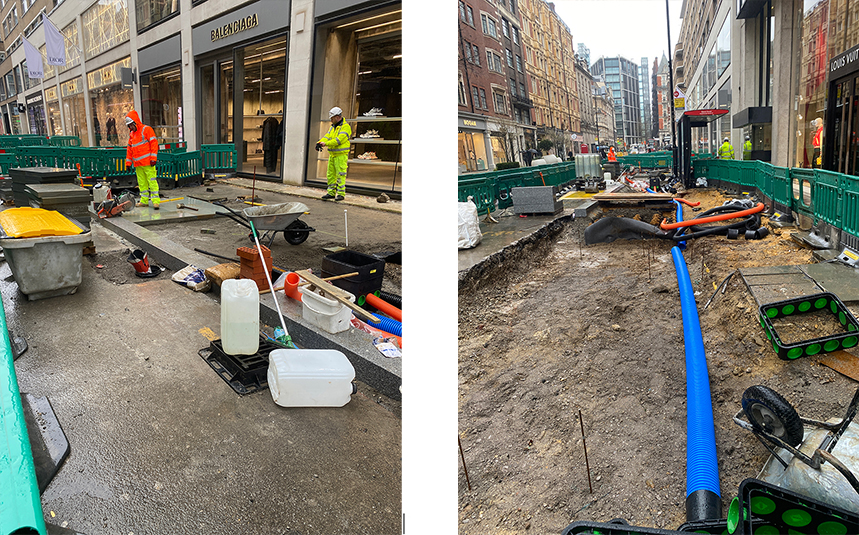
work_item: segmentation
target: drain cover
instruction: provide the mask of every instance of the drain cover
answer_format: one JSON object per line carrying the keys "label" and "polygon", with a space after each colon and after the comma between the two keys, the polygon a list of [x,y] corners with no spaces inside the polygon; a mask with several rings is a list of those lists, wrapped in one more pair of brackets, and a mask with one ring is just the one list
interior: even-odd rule
{"label": "drain cover", "polygon": [[223,380],[237,393],[241,395],[250,394],[268,388],[267,380],[268,360],[269,353],[275,349],[282,349],[282,347],[272,343],[260,336],[259,351],[252,355],[230,355],[225,353],[220,339],[212,341],[209,347],[201,349],[198,353]]}

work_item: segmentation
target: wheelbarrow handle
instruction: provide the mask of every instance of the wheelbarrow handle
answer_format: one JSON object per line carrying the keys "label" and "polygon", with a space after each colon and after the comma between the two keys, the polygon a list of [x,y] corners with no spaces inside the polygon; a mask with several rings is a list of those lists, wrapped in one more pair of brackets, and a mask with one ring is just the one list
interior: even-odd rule
{"label": "wheelbarrow handle", "polygon": [[244,220],[233,215],[233,214],[222,212],[215,212],[216,215],[224,216],[229,218],[243,226],[251,230],[251,226]]}

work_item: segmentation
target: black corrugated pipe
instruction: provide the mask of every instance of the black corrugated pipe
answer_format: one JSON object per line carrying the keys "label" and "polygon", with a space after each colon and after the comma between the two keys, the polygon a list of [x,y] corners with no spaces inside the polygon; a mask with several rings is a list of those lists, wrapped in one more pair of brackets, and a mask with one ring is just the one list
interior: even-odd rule
{"label": "black corrugated pipe", "polygon": [[402,309],[402,297],[397,295],[380,290],[379,297],[390,304],[398,308]]}

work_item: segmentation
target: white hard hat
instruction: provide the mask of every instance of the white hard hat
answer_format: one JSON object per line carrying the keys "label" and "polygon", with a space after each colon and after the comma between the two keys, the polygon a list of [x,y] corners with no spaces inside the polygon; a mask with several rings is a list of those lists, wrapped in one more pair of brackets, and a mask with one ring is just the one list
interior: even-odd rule
{"label": "white hard hat", "polygon": [[723,141],[726,142],[730,141],[729,140],[728,136],[727,138],[726,136]]}
{"label": "white hard hat", "polygon": [[135,121],[130,117],[126,116],[125,119],[126,126],[127,125],[129,125],[133,123]]}
{"label": "white hard hat", "polygon": [[329,112],[329,118],[331,118],[338,115],[342,115],[342,109],[338,107],[334,106]]}

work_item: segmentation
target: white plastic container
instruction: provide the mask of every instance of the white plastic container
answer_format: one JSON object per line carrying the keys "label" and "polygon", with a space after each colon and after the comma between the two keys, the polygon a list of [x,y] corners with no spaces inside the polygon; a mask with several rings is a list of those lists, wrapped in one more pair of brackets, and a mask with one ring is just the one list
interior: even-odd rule
{"label": "white plastic container", "polygon": [[[351,310],[338,301],[321,295],[311,290],[307,286],[299,287],[299,291],[302,295],[302,317],[309,322],[330,333],[334,334],[348,330],[351,324]],[[355,301],[354,295],[347,293],[351,302]]]}
{"label": "white plastic container", "polygon": [[35,300],[74,293],[82,281],[82,256],[84,244],[92,240],[92,232],[84,232],[78,235],[35,237],[37,238],[3,238],[0,243],[13,276],[21,291],[31,300]]}
{"label": "white plastic container", "polygon": [[259,346],[259,293],[256,283],[249,279],[229,279],[224,281],[221,287],[221,338],[224,352],[233,355],[252,355],[258,352]]}
{"label": "white plastic container", "polygon": [[275,349],[269,354],[269,366],[267,374],[268,385],[274,402],[278,405],[286,407],[340,407],[348,403],[355,390],[352,382],[355,376],[354,368],[344,354],[336,350],[316,349]]}

